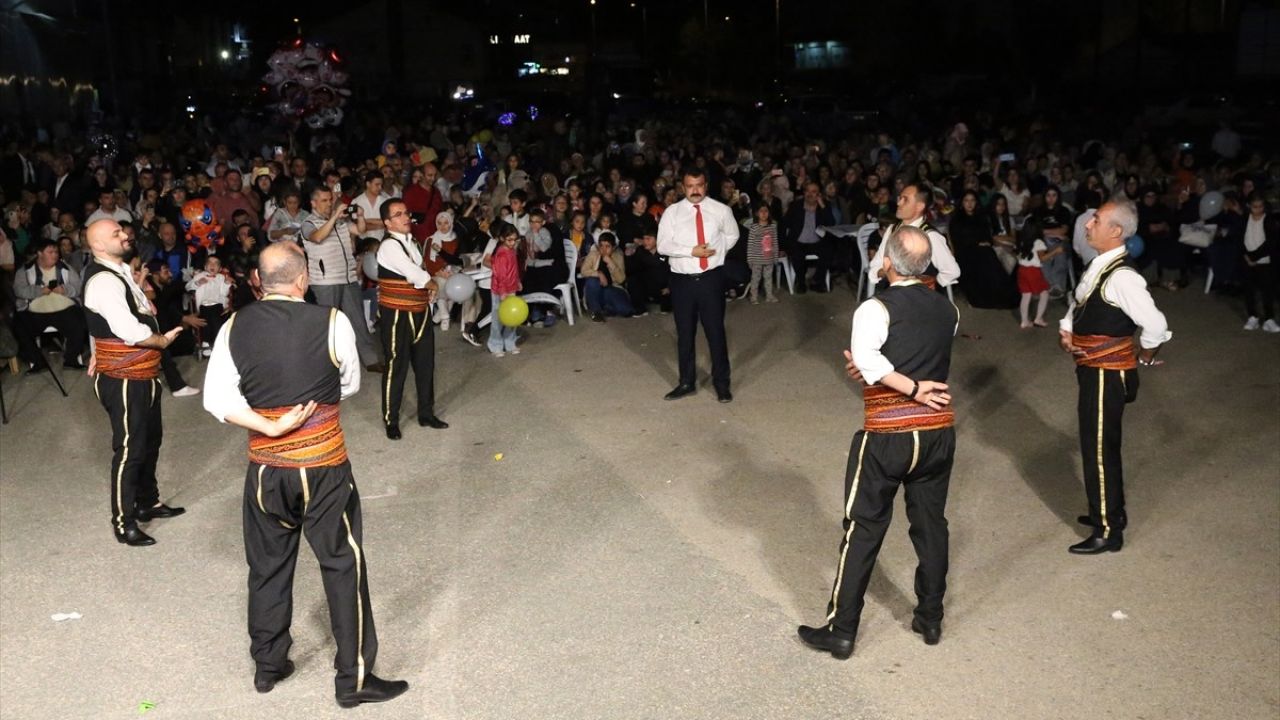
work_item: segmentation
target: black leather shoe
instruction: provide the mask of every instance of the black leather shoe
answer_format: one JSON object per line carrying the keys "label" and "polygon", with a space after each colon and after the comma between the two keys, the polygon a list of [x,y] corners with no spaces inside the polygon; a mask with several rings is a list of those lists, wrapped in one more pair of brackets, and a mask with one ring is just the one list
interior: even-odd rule
{"label": "black leather shoe", "polygon": [[127,528],[122,532],[116,530],[115,537],[119,543],[131,546],[150,546],[156,543],[155,539],[145,533],[135,526]]}
{"label": "black leather shoe", "polygon": [[926,645],[936,645],[940,642],[941,632],[941,625],[930,626],[917,618],[913,618],[911,625],[912,631],[922,636]]}
{"label": "black leather shoe", "polygon": [[75,370],[87,369],[87,365],[82,363],[77,360],[72,360],[71,362],[67,362],[63,364],[64,369]]}
{"label": "black leather shoe", "polygon": [[384,702],[395,698],[407,691],[408,687],[407,681],[392,681],[384,680],[372,674],[367,674],[364,681],[363,689],[356,691],[336,695],[336,699],[339,706],[345,708],[353,708],[363,703]]}
{"label": "black leather shoe", "polygon": [[1097,527],[1096,523],[1092,519],[1089,515],[1081,515],[1076,518],[1077,523],[1083,526],[1088,527]]}
{"label": "black leather shoe", "polygon": [[447,429],[449,424],[433,415],[426,418],[420,418],[418,421],[419,425],[425,427],[430,427],[434,429]]}
{"label": "black leather shoe", "polygon": [[159,518],[169,518],[181,515],[186,512],[185,508],[179,507],[172,507],[162,504],[148,508],[136,508],[135,515],[139,522],[148,522],[151,520]]}
{"label": "black leather shoe", "polygon": [[807,646],[818,651],[829,652],[835,659],[846,660],[852,655],[854,640],[850,638],[842,638],[826,627],[818,628],[801,625],[797,631],[800,641]]}
{"label": "black leather shoe", "polygon": [[691,384],[688,385],[682,384],[677,386],[663,397],[666,400],[675,400],[694,394],[696,391],[696,387]]}
{"label": "black leather shoe", "polygon": [[290,660],[286,660],[284,669],[278,672],[272,672],[260,670],[255,671],[254,684],[255,689],[260,693],[267,693],[274,689],[275,685],[279,682],[291,676],[295,669],[294,663]]}
{"label": "black leather shoe", "polygon": [[381,374],[385,374],[385,366],[380,363],[375,363],[365,366],[365,370],[371,373]]}
{"label": "black leather shoe", "polygon": [[723,403],[727,403],[732,402],[733,396],[729,389],[717,389],[716,394],[718,402]]}
{"label": "black leather shoe", "polygon": [[1107,552],[1119,552],[1123,546],[1123,535],[1121,531],[1113,530],[1110,538],[1105,539],[1100,536],[1092,536],[1084,541],[1069,547],[1069,552],[1073,554],[1090,555],[1099,554]]}
{"label": "black leather shoe", "polygon": [[398,425],[390,425],[386,427],[386,435],[389,440],[398,440],[402,438],[402,434]]}

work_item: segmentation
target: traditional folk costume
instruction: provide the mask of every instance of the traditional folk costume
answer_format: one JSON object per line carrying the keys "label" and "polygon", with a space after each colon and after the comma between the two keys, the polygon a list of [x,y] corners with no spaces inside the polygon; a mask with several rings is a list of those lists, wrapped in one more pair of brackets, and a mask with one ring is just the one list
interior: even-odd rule
{"label": "traditional folk costume", "polygon": [[434,338],[430,312],[431,304],[427,285],[432,279],[431,273],[425,268],[422,253],[412,237],[389,231],[377,251],[378,278],[379,330],[386,360],[386,368],[382,383],[382,408],[384,425],[390,432],[398,428],[404,385],[409,367],[413,368],[417,393],[417,412],[420,424],[434,419]]}
{"label": "traditional folk costume", "polygon": [[911,221],[896,223],[883,233],[883,240],[867,267],[869,279],[873,286],[885,287],[879,273],[883,265],[883,254],[889,237],[904,225],[918,228],[929,238],[931,247],[931,260],[929,266],[917,279],[931,289],[936,289],[940,283],[945,288],[958,281],[961,271],[946,236],[922,218]]}

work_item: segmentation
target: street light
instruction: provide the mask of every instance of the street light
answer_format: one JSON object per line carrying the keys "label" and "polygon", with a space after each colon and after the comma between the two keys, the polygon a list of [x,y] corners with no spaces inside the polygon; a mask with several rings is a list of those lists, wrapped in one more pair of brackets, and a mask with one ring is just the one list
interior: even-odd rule
{"label": "street light", "polygon": [[224,61],[230,60],[230,51],[226,49],[222,49],[219,54],[220,58]]}

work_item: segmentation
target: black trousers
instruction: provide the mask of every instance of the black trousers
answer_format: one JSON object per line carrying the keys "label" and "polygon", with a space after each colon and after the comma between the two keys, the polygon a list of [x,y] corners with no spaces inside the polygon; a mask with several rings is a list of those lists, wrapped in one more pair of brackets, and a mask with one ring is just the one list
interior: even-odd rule
{"label": "black trousers", "polygon": [[76,361],[85,351],[87,340],[87,329],[83,310],[79,305],[52,313],[34,313],[26,310],[17,312],[14,317],[14,328],[19,344],[19,357],[25,362],[42,365],[44,360],[36,344],[37,339],[47,327],[53,326],[64,338],[63,363]]}
{"label": "black trousers", "polygon": [[110,419],[113,452],[109,478],[112,521],[113,530],[119,532],[136,525],[136,507],[148,508],[159,502],[158,484],[155,472],[163,435],[161,408],[162,389],[159,380],[124,380],[108,377],[100,373],[94,379],[95,392]]}
{"label": "black trousers", "polygon": [[[825,278],[830,269],[834,248],[831,241],[827,238],[822,238],[817,243],[809,244],[803,244],[796,242],[790,243],[786,250],[795,274],[798,292],[803,291],[807,284],[806,276],[809,268],[814,268],[815,272],[813,280],[815,287],[820,285],[825,290]],[[806,260],[807,255],[817,256],[815,260]]]}
{"label": "black trousers", "polygon": [[730,388],[730,366],[724,322],[725,308],[725,288],[722,270],[717,268],[697,274],[687,275],[673,272],[670,277],[670,290],[672,306],[677,332],[679,383],[685,385],[696,385],[696,362],[695,343],[697,327],[700,321],[707,341],[712,363],[712,380],[715,388],[725,390]]}
{"label": "black trousers", "polygon": [[[1249,317],[1259,317],[1263,320],[1275,319],[1274,307],[1277,279],[1277,275],[1272,264],[1245,266],[1244,276],[1246,281],[1244,294],[1247,313]],[[1261,313],[1259,313],[1258,299],[1261,299]]]}
{"label": "black trousers", "polygon": [[276,673],[284,669],[291,645],[292,591],[300,533],[305,535],[320,566],[337,652],[334,660],[336,693],[362,689],[365,678],[372,672],[378,647],[368,590],[367,569],[363,550],[361,507],[349,461],[337,466],[312,468],[278,468],[249,463],[243,502],[244,545],[248,566],[248,625],[251,655],[260,670]]}
{"label": "black trousers", "polygon": [[409,368],[413,369],[417,394],[417,412],[420,420],[434,416],[434,337],[429,312],[417,313],[381,308],[378,321],[386,365],[382,381],[382,406],[384,426],[398,425],[404,386]]}
{"label": "black trousers", "polygon": [[668,287],[667,273],[647,272],[635,274],[628,274],[626,285],[631,297],[633,307],[638,311],[646,311],[649,303],[658,303],[662,311],[669,312],[672,306],[670,294],[661,292]]}
{"label": "black trousers", "polygon": [[[184,389],[187,385],[168,348],[161,351],[161,369],[165,378],[165,382],[171,393]],[[191,333],[182,333],[188,335]]]}
{"label": "black trousers", "polygon": [[224,305],[207,305],[199,307],[198,316],[206,322],[206,326],[200,330],[202,342],[207,343],[212,348],[219,332],[227,317]]}
{"label": "black trousers", "polygon": [[1078,391],[1078,416],[1085,487],[1090,516],[1096,528],[1095,534],[1108,539],[1112,531],[1125,529],[1127,525],[1121,456],[1122,418],[1126,401],[1136,397],[1138,378],[1136,370],[1109,370],[1077,366]]}
{"label": "black trousers", "polygon": [[894,500],[899,484],[904,485],[910,538],[919,559],[914,582],[917,601],[914,616],[929,625],[941,622],[948,566],[949,533],[945,509],[955,447],[954,427],[932,430],[896,433],[871,433],[861,430],[853,437],[845,480],[845,513],[838,568],[828,608],[827,622],[832,631],[847,637],[856,636],[865,595],[878,554],[891,520]]}

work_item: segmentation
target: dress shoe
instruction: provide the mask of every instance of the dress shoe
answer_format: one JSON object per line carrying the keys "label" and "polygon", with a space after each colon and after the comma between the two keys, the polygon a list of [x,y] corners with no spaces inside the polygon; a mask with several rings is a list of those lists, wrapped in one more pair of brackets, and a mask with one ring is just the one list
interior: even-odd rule
{"label": "dress shoe", "polygon": [[1121,531],[1113,530],[1110,537],[1105,539],[1100,536],[1095,535],[1079,543],[1069,547],[1069,552],[1073,554],[1091,555],[1109,552],[1119,552],[1123,546],[1123,535]]}
{"label": "dress shoe", "polygon": [[841,637],[827,627],[817,628],[801,625],[797,632],[800,641],[812,649],[830,653],[835,659],[846,660],[852,655],[854,642],[853,638],[845,638]]}
{"label": "dress shoe", "polygon": [[402,434],[398,425],[390,425],[386,427],[386,435],[389,440],[398,440],[402,438]]}
{"label": "dress shoe", "polygon": [[136,508],[135,515],[138,521],[143,522],[148,522],[153,519],[175,517],[186,513],[185,508],[179,507],[171,507],[162,503],[156,506],[148,508]]}
{"label": "dress shoe", "polygon": [[392,681],[384,680],[372,674],[367,674],[361,690],[337,694],[336,699],[339,706],[345,708],[353,708],[363,703],[384,702],[395,698],[407,691],[409,684],[405,681]]}
{"label": "dress shoe", "polygon": [[675,400],[694,394],[696,391],[696,387],[691,384],[680,384],[664,396],[664,400]]}
{"label": "dress shoe", "polygon": [[913,618],[911,625],[912,631],[922,636],[926,645],[936,645],[940,642],[941,632],[941,625],[929,625],[925,623],[917,618]]}
{"label": "dress shoe", "polygon": [[419,425],[425,427],[430,427],[434,429],[447,429],[450,425],[446,422],[433,415],[418,420]]}
{"label": "dress shoe", "polygon": [[732,402],[733,396],[729,389],[716,389],[716,396],[719,403],[727,403]]}
{"label": "dress shoe", "polygon": [[383,374],[385,373],[385,366],[380,363],[375,363],[365,366],[365,370],[372,373]]}
{"label": "dress shoe", "polygon": [[123,532],[116,531],[115,536],[118,542],[132,546],[149,546],[155,544],[155,539],[145,533],[135,526],[126,528]]}
{"label": "dress shoe", "polygon": [[64,369],[75,370],[87,369],[87,365],[82,363],[77,360],[73,360],[63,364]]}
{"label": "dress shoe", "polygon": [[258,693],[267,693],[274,689],[275,684],[291,676],[295,669],[294,663],[290,660],[286,660],[283,670],[276,672],[256,670],[254,680],[254,686]]}

